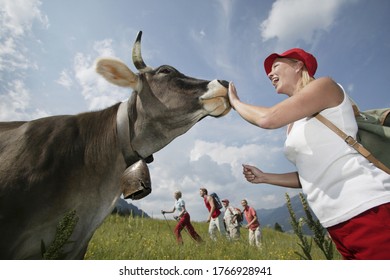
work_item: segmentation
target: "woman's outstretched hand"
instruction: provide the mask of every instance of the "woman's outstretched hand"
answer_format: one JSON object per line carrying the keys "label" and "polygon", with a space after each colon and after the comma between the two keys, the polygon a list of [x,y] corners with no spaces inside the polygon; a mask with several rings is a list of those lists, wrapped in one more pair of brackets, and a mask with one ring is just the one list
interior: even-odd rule
{"label": "woman's outstretched hand", "polygon": [[243,164],[243,173],[247,181],[253,183],[264,183],[264,174],[261,170],[254,166]]}
{"label": "woman's outstretched hand", "polygon": [[234,105],[235,101],[239,101],[239,98],[237,94],[237,91],[233,83],[234,82],[230,82],[229,84],[228,95],[230,104],[233,109],[235,109]]}

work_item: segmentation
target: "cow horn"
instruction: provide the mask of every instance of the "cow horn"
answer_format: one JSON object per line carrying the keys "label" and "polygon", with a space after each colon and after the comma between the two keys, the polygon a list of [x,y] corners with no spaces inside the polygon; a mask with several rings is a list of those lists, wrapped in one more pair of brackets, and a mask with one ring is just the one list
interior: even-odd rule
{"label": "cow horn", "polygon": [[146,65],[142,58],[141,51],[141,43],[142,31],[139,31],[139,32],[133,46],[132,54],[132,58],[134,66],[140,71],[142,72],[152,69]]}
{"label": "cow horn", "polygon": [[123,191],[124,198],[127,199],[129,198],[133,200],[137,200],[142,198],[146,196],[151,193],[151,182],[149,170],[147,166],[145,160],[141,159],[126,169],[121,177],[120,184]]}

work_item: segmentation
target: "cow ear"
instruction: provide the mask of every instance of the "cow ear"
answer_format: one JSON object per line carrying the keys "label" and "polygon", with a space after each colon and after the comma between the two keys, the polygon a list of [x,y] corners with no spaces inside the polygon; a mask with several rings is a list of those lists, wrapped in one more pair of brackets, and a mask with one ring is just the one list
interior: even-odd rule
{"label": "cow ear", "polygon": [[122,87],[130,87],[134,89],[137,87],[138,81],[138,76],[131,71],[123,62],[117,60],[104,58],[105,59],[99,59],[96,64],[96,72],[103,76],[109,82]]}

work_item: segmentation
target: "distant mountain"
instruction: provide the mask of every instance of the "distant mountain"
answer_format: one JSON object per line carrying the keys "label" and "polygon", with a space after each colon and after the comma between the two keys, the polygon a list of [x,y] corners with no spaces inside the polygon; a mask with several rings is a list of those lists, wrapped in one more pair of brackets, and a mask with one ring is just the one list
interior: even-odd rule
{"label": "distant mountain", "polygon": [[112,212],[113,214],[117,214],[125,216],[130,215],[137,216],[141,216],[145,218],[150,218],[149,215],[142,210],[138,208],[130,203],[130,204],[125,200],[121,198],[119,198]]}
{"label": "distant mountain", "polygon": [[[260,219],[261,224],[263,227],[267,227],[274,228],[277,222],[281,227],[284,232],[292,232],[291,219],[286,203],[282,206],[277,208],[269,209],[256,209],[257,213]],[[296,216],[297,221],[302,217],[306,217],[299,195],[293,196],[295,197],[290,197],[292,208]],[[304,234],[311,235],[312,233],[307,226],[303,227]],[[317,219],[313,212],[311,211],[313,218]]]}

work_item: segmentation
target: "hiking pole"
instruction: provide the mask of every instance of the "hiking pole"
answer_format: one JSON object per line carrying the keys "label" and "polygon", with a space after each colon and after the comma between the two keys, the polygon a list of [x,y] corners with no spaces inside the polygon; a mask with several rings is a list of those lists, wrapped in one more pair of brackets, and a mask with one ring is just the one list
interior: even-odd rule
{"label": "hiking pole", "polygon": [[[162,210],[161,212],[163,215],[167,225],[168,225],[168,227],[171,233],[172,231],[173,235],[174,233],[170,225],[169,224],[168,220],[167,219],[164,212]],[[176,239],[175,235],[174,238]]]}

